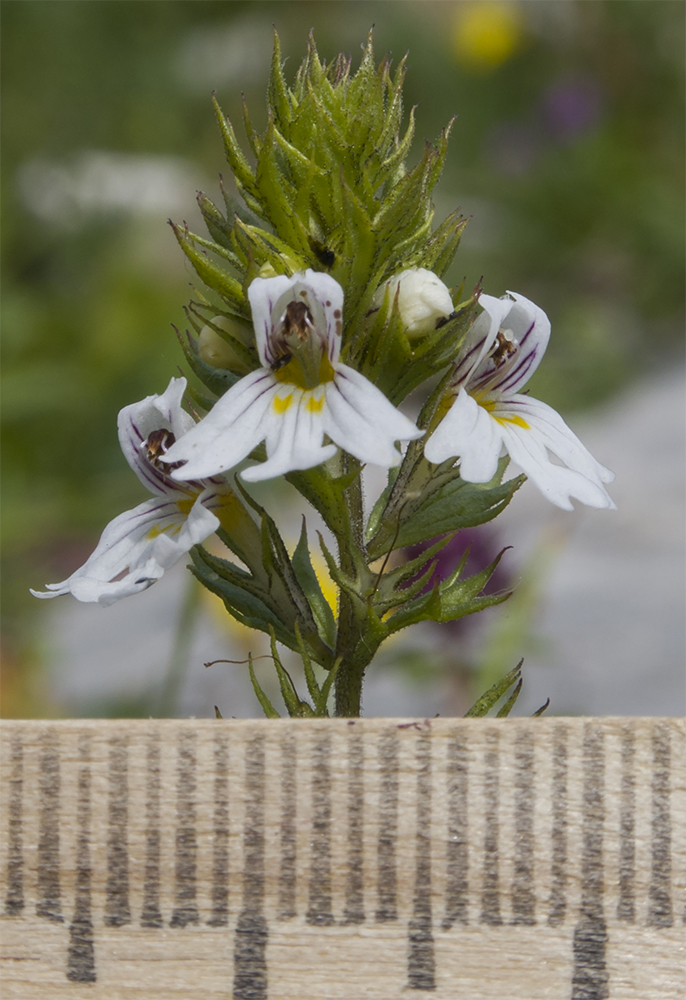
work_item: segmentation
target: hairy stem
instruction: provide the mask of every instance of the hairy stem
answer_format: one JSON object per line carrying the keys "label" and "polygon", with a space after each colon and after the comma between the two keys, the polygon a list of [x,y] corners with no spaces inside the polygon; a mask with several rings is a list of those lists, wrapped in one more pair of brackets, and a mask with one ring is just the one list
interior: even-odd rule
{"label": "hairy stem", "polygon": [[[335,716],[359,717],[361,706],[361,694],[364,671],[371,658],[360,654],[364,648],[363,633],[364,624],[354,597],[342,591],[340,597],[336,657],[343,657],[335,684]],[[348,510],[351,533],[348,539],[339,538],[339,564],[342,571],[353,578],[356,573],[355,553],[365,556],[364,537],[364,519],[361,475],[358,475],[344,493]],[[359,462],[350,456],[342,454],[342,474],[352,472]]]}

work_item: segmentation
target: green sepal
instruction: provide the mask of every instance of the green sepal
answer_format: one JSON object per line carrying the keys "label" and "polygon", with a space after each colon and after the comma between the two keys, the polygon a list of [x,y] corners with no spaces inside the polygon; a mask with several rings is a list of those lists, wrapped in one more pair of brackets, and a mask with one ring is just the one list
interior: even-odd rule
{"label": "green sepal", "polygon": [[465,717],[482,717],[486,716],[504,694],[512,687],[517,685],[521,679],[521,671],[524,660],[522,658],[514,669],[509,672],[484,693],[470,709],[465,713]]}
{"label": "green sepal", "polygon": [[191,262],[197,274],[204,283],[215,291],[241,312],[242,316],[249,317],[248,309],[244,293],[240,282],[234,278],[210,259],[207,253],[197,249],[195,244],[201,242],[199,238],[172,222],[170,224],[182,249]]}
{"label": "green sepal", "polygon": [[252,255],[256,266],[261,267],[265,264],[271,265],[277,273],[286,273],[289,277],[297,272],[301,272],[307,269],[311,262],[301,255],[296,253],[291,246],[277,236],[268,232],[260,227],[247,224],[237,218],[234,225],[233,236],[235,243],[245,255]]}
{"label": "green sepal", "polygon": [[290,93],[284,77],[279,37],[274,27],[274,43],[267,97],[269,106],[273,109],[279,120],[286,122],[291,120],[293,111]]}
{"label": "green sepal", "polygon": [[255,176],[237,141],[233,128],[229,120],[223,113],[213,93],[212,101],[223,138],[226,157],[233,174],[243,187],[252,193],[255,188]]}
{"label": "green sepal", "polygon": [[323,594],[315,572],[312,566],[308,544],[305,516],[303,516],[300,538],[292,557],[293,570],[312,610],[320,634],[325,643],[331,648],[335,648],[336,632],[336,623],[332,609]]}
{"label": "green sepal", "polygon": [[234,250],[231,238],[231,226],[227,220],[220,211],[214,204],[203,192],[199,191],[196,197],[197,203],[209,232],[215,242],[221,245],[228,250]]}

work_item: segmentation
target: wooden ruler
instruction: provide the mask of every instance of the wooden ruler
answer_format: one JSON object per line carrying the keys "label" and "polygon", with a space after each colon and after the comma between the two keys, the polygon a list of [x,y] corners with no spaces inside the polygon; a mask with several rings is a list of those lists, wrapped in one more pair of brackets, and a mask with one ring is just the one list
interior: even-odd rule
{"label": "wooden ruler", "polygon": [[409,990],[430,992],[439,1000],[684,1000],[686,790],[683,721],[672,719],[564,719],[502,720],[67,721],[2,723],[2,997],[6,1000],[155,1000],[227,998],[234,1000],[406,1000]]}

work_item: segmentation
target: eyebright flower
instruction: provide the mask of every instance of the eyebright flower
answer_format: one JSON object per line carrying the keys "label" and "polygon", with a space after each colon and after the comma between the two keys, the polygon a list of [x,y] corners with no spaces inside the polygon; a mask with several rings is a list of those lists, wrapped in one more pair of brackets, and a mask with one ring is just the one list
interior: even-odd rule
{"label": "eyebright flower", "polygon": [[[426,444],[424,454],[431,463],[440,463],[453,456],[460,460],[460,476],[468,482],[481,483],[490,481],[496,473],[498,460],[503,448],[550,502],[564,509],[574,509],[569,498],[574,497],[591,507],[616,509],[603,484],[613,481],[615,475],[597,462],[552,407],[518,392],[535,371],[546,349],[550,334],[550,323],[545,313],[522,295],[508,292],[508,297],[496,298],[482,294],[479,301],[484,310],[472,326],[457,358],[452,389],[457,398]],[[547,451],[558,457],[564,465],[552,464]]]}
{"label": "eyebright flower", "polygon": [[433,331],[441,321],[447,319],[453,312],[453,304],[448,288],[434,273],[424,268],[411,268],[396,274],[383,285],[375,295],[374,304],[380,306],[387,288],[390,292],[391,300],[397,295],[398,309],[408,338],[413,339]]}
{"label": "eyebright flower", "polygon": [[[265,480],[291,471],[308,469],[330,459],[339,446],[361,461],[390,468],[401,461],[395,442],[421,437],[422,431],[388,401],[381,391],[357,371],[339,362],[342,328],[343,290],[328,274],[308,270],[303,274],[255,279],[248,288],[258,352],[263,367],[245,376],[226,392],[200,423],[169,450],[164,461],[185,464],[171,472],[174,479],[204,477],[224,472],[239,464],[261,441],[266,441],[267,461],[244,470],[241,474],[246,481]],[[333,443],[323,444],[325,434]]]}
{"label": "eyebright flower", "polygon": [[128,463],[153,498],[118,516],[107,525],[95,550],[84,565],[63,582],[48,585],[48,592],[30,591],[37,598],[52,598],[69,592],[82,602],[97,602],[106,606],[149,587],[184,554],[211,535],[219,525],[219,520],[213,511],[222,507],[233,494],[228,484],[218,481],[174,482],[160,461],[175,441],[184,436],[194,424],[193,418],[181,409],[181,402],[186,386],[186,378],[172,379],[164,394],[150,396],[121,410],[118,419],[118,431],[121,448]]}

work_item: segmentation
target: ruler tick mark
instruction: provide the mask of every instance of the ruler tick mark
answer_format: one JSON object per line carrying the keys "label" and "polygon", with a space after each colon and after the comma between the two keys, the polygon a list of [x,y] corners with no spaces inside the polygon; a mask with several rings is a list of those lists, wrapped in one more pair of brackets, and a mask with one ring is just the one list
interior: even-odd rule
{"label": "ruler tick mark", "polygon": [[551,839],[552,843],[551,878],[551,890],[549,902],[548,921],[549,926],[559,926],[564,922],[566,913],[567,860],[568,800],[567,780],[568,776],[568,755],[567,751],[568,729],[566,725],[557,723],[553,731],[551,804],[552,810],[552,824]]}
{"label": "ruler tick mark", "polygon": [[297,778],[295,738],[289,735],[280,744],[281,758],[281,799],[280,844],[281,849],[279,883],[278,919],[284,921],[292,919],[296,916],[296,867],[297,855],[296,824]]}
{"label": "ruler tick mark", "polygon": [[41,805],[39,823],[38,860],[38,899],[36,907],[37,915],[58,922],[63,922],[60,895],[60,840],[59,825],[60,803],[60,764],[59,747],[55,731],[50,729],[45,735],[40,756],[39,771],[39,792]]}
{"label": "ruler tick mark", "polygon": [[413,914],[409,924],[408,978],[407,986],[411,989],[435,990],[435,961],[434,940],[432,932],[431,869],[431,739],[427,736],[420,736],[416,743],[417,783],[416,818],[417,827],[415,884],[413,902]]}
{"label": "ruler tick mark", "polygon": [[8,848],[7,871],[7,889],[4,912],[9,916],[19,915],[24,907],[23,876],[23,828],[22,810],[23,788],[23,746],[20,734],[15,734],[12,740],[10,753],[11,761],[10,796],[8,811]]}
{"label": "ruler tick mark", "polygon": [[330,766],[331,740],[328,735],[316,739],[313,749],[312,764],[312,784],[313,818],[311,844],[311,861],[309,887],[309,903],[306,919],[310,925],[329,926],[335,923],[332,910],[331,867],[331,770]]}
{"label": "ruler tick mark", "polygon": [[228,848],[229,840],[228,754],[228,742],[225,735],[220,734],[215,738],[214,751],[215,777],[214,782],[214,829],[212,883],[212,915],[208,922],[209,926],[226,926],[228,922],[229,866]]}
{"label": "ruler tick mark", "polygon": [[619,833],[620,837],[619,866],[619,899],[617,909],[617,918],[622,921],[634,923],[635,919],[635,892],[634,888],[635,864],[635,734],[633,725],[627,724],[622,730],[620,808]]}
{"label": "ruler tick mark", "polygon": [[170,922],[170,927],[181,928],[200,921],[196,902],[197,853],[197,836],[195,828],[196,758],[195,745],[195,734],[183,731],[177,749],[177,802],[176,815],[177,823],[175,841],[175,905]]}
{"label": "ruler tick mark", "polygon": [[73,982],[96,982],[93,928],[91,913],[91,870],[90,847],[91,803],[91,739],[89,734],[81,734],[78,751],[79,763],[76,819],[77,825],[77,848],[74,916],[69,928],[70,936],[66,977]]}
{"label": "ruler tick mark", "polygon": [[264,896],[264,837],[265,756],[262,736],[254,736],[246,746],[245,769],[245,807],[243,893],[243,907],[236,926],[234,941],[234,967],[233,1000],[267,1000],[267,975],[266,950],[268,935],[267,923],[262,911]]}
{"label": "ruler tick mark", "polygon": [[382,735],[379,746],[380,791],[379,802],[379,828],[377,848],[377,909],[375,915],[376,923],[397,920],[396,844],[398,817],[398,740],[395,732],[391,731]]}
{"label": "ruler tick mark", "polygon": [[606,953],[608,937],[603,904],[604,885],[603,878],[604,775],[604,735],[601,729],[591,723],[584,726],[583,749],[582,853],[581,864],[582,889],[581,912],[573,935],[573,950],[574,964],[572,982],[572,1000],[607,1000],[609,995]]}
{"label": "ruler tick mark", "polygon": [[106,889],[105,922],[106,926],[122,926],[131,920],[129,900],[128,825],[128,743],[124,737],[114,736],[110,741],[108,779],[108,824],[107,859],[108,875]]}
{"label": "ruler tick mark", "polygon": [[364,746],[360,732],[352,731],[348,737],[348,866],[346,876],[346,899],[343,920],[344,924],[359,924],[365,922],[364,899],[364,860],[363,841],[364,819]]}
{"label": "ruler tick mark", "polygon": [[499,821],[498,816],[499,794],[499,731],[492,729],[486,735],[487,750],[484,755],[484,819],[485,825],[481,912],[480,919],[482,923],[496,926],[503,924],[500,912],[499,883]]}
{"label": "ruler tick mark", "polygon": [[468,837],[468,756],[465,735],[457,731],[448,741],[447,780],[448,814],[448,829],[446,885],[446,906],[442,929],[449,930],[456,921],[463,924],[468,924],[468,880],[469,860]]}
{"label": "ruler tick mark", "polygon": [[649,903],[648,924],[655,927],[670,927],[673,923],[672,900],[670,895],[671,873],[671,826],[670,803],[670,777],[671,751],[669,727],[666,722],[655,723],[652,735],[653,765],[652,786],[652,804],[651,881],[649,889]]}
{"label": "ruler tick mark", "polygon": [[534,925],[536,921],[535,914],[536,898],[534,890],[534,743],[532,730],[523,730],[516,735],[514,751],[515,817],[516,836],[514,850],[514,875],[511,890],[513,919],[512,923],[516,925]]}
{"label": "ruler tick mark", "polygon": [[160,763],[160,741],[159,732],[154,731],[151,735],[146,749],[146,798],[145,861],[141,926],[148,928],[159,928],[163,926],[163,920],[159,905],[160,889],[161,834],[160,825],[160,794],[161,786]]}

